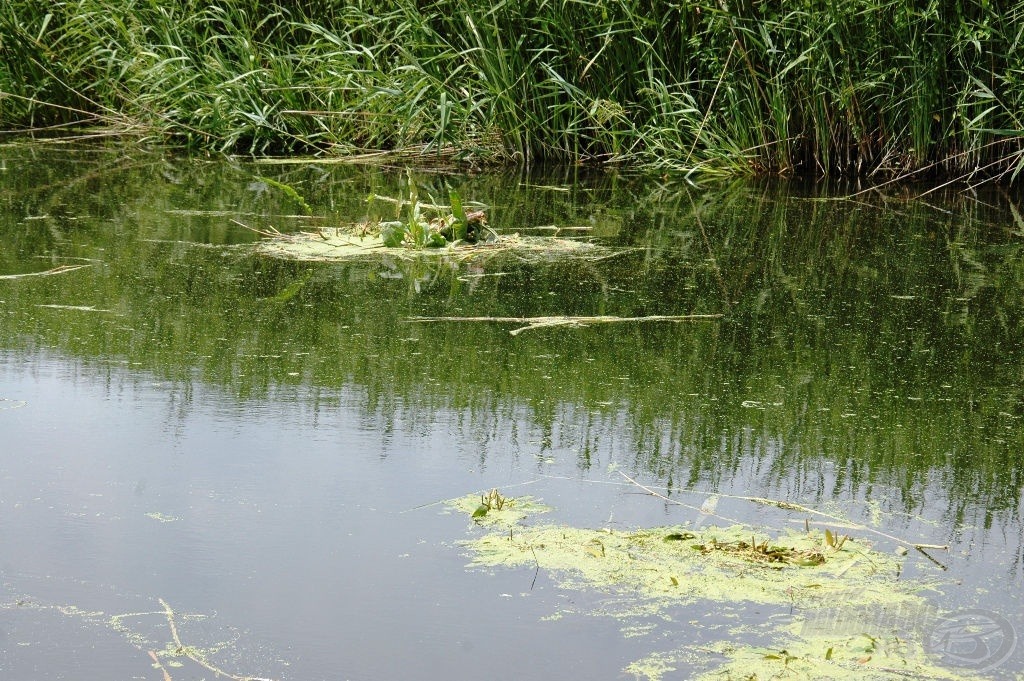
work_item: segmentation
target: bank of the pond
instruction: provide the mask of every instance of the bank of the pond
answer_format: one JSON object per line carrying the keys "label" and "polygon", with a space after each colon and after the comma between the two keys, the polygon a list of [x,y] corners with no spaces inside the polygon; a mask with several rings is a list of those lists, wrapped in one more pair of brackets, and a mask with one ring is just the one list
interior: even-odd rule
{"label": "bank of the pond", "polygon": [[248,153],[319,150],[349,156],[384,150],[425,162],[537,160],[627,162],[663,170],[825,174],[933,174],[972,180],[1012,175],[1024,165],[1024,80],[1024,51],[1018,38],[1024,8],[985,2],[806,2],[784,8],[746,2],[520,2],[495,5],[468,0],[268,3],[232,0],[211,5],[190,0],[159,3],[78,0],[49,3],[15,0],[0,8],[0,128],[25,131],[91,125],[214,150]]}

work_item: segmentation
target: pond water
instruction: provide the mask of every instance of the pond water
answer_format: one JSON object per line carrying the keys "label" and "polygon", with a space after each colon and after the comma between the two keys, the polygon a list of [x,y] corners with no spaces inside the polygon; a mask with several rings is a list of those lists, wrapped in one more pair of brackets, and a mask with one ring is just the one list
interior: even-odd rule
{"label": "pond water", "polygon": [[[586,239],[614,249],[608,258],[454,263],[388,259],[339,263],[277,260],[254,254],[255,228],[294,232],[366,219],[368,194],[399,197],[408,181],[403,170],[310,162],[266,163],[190,158],[125,146],[49,144],[0,146],[0,675],[5,679],[192,679],[228,674],[276,679],[635,678],[628,665],[656,653],[671,661],[663,678],[687,678],[715,668],[723,641],[762,645],[764,623],[794,611],[697,601],[640,624],[605,615],[618,593],[565,587],[556,574],[535,568],[470,568],[465,541],[482,530],[440,501],[497,488],[507,496],[529,494],[553,508],[545,520],[593,529],[722,523],[696,507],[757,526],[798,529],[819,518],[734,497],[762,497],[818,510],[890,555],[899,542],[949,546],[904,556],[901,580],[921,579],[938,613],[973,611],[996,628],[931,650],[933,661],[958,673],[1013,679],[1023,673],[1024,483],[1024,202],[1021,197],[888,186],[859,194],[857,187],[683,181],[571,170],[525,173],[420,173],[419,197],[446,197],[448,186],[484,206],[496,231]],[[502,317],[721,314],[715,321],[616,323],[533,329],[513,336],[512,322],[410,322],[416,316]],[[674,501],[651,496],[622,474]]]}

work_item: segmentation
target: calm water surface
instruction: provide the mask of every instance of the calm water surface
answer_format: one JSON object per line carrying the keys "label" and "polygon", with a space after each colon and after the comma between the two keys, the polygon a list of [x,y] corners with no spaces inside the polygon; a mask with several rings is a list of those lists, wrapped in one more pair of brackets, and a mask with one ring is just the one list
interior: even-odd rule
{"label": "calm water surface", "polygon": [[[933,554],[946,571],[911,553],[904,575],[933,580],[932,601],[945,613],[981,608],[1024,636],[1022,509],[1024,388],[1024,196],[921,193],[926,187],[888,189],[834,201],[853,189],[742,183],[700,186],[612,174],[423,174],[419,192],[443,198],[449,185],[487,206],[491,224],[501,231],[581,237],[626,251],[605,261],[446,266],[379,261],[343,264],[282,262],[254,255],[252,227],[292,231],[365,219],[367,194],[401,195],[404,172],[310,163],[280,165],[182,158],[125,147],[6,146],[0,152],[0,676],[5,679],[162,679],[148,655],[173,643],[162,602],[173,608],[181,642],[205,649],[211,664],[230,673],[278,679],[633,678],[620,670],[649,653],[732,637],[717,603],[685,607],[647,636],[624,637],[619,621],[597,616],[608,594],[561,590],[553,576],[531,570],[470,570],[460,541],[478,534],[472,522],[435,502],[490,488],[542,498],[558,523],[621,528],[700,521],[697,512],[644,495],[618,471],[698,507],[709,493],[760,496],[810,506],[915,542],[950,546]],[[721,313],[721,321],[539,329],[512,336],[510,323],[409,323],[409,316],[651,315]],[[757,525],[765,508],[723,497],[717,512]],[[1010,679],[1024,672],[1024,646],[983,675]],[[711,654],[665,676],[685,679],[715,663]],[[266,178],[295,186],[312,208],[311,216]],[[760,622],[783,612],[742,611],[754,642]],[[185,658],[173,679],[215,677]],[[77,265],[87,266],[46,276],[10,277]],[[804,516],[775,514],[772,523],[802,523]]]}

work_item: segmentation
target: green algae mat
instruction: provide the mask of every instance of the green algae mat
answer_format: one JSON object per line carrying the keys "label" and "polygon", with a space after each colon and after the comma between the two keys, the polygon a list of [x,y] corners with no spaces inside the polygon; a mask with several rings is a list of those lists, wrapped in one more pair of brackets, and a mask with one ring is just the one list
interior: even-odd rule
{"label": "green algae mat", "polygon": [[570,258],[596,260],[614,255],[617,251],[586,241],[544,236],[498,235],[492,241],[469,244],[459,243],[427,248],[418,248],[399,245],[385,245],[377,229],[367,232],[360,224],[346,227],[327,228],[314,232],[301,232],[293,234],[261,232],[264,237],[256,246],[257,253],[275,258],[304,261],[339,262],[369,259],[385,256],[402,260],[427,259],[441,259],[478,262],[504,256],[524,261],[549,261]]}
{"label": "green algae mat", "polygon": [[[904,678],[955,679],[973,678],[936,665],[921,643],[925,627],[938,613],[925,597],[930,584],[901,577],[906,551],[889,553],[876,549],[868,539],[805,526],[799,530],[762,530],[740,525],[696,528],[673,526],[636,529],[584,528],[537,521],[536,515],[549,509],[531,497],[505,498],[493,490],[487,495],[470,495],[447,502],[451,509],[469,515],[478,527],[461,546],[469,553],[471,569],[529,568],[549,574],[562,590],[597,592],[607,596],[600,612],[584,613],[618,618],[624,637],[649,636],[663,642],[665,630],[702,627],[701,621],[676,622],[676,616],[706,607],[706,613],[737,612],[736,624],[715,643],[659,649],[621,670],[638,678],[658,680],[684,667],[703,669],[701,679],[881,679]],[[762,627],[743,623],[743,609],[777,610],[792,613]],[[582,613],[552,612],[549,619]],[[907,626],[919,628],[906,636]]]}

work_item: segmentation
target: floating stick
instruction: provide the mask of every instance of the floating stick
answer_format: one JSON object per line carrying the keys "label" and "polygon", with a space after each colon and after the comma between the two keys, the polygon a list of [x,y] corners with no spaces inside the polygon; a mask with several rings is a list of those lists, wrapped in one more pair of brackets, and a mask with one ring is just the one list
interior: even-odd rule
{"label": "floating stick", "polygon": [[690,315],[655,315],[639,317],[622,317],[606,315],[596,316],[557,316],[535,317],[491,317],[487,316],[475,317],[410,317],[405,320],[412,323],[424,322],[489,322],[527,324],[525,326],[511,330],[509,334],[515,336],[526,331],[539,328],[564,326],[577,327],[583,327],[594,324],[608,323],[664,321],[670,322],[701,321],[713,320],[722,318],[723,314],[694,314]]}

